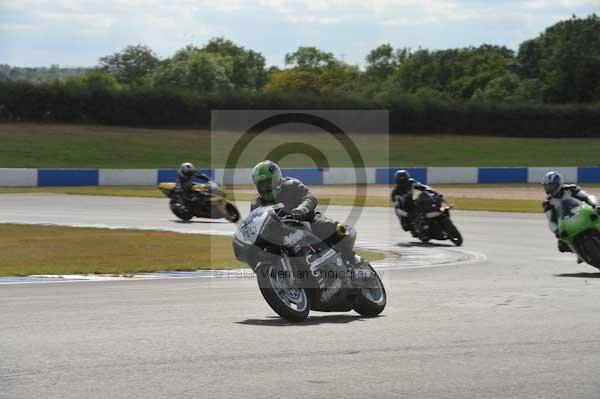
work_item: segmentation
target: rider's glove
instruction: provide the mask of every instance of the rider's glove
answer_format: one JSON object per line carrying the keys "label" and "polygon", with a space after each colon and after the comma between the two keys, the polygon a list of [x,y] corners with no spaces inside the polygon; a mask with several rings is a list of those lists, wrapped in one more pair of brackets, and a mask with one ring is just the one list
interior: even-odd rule
{"label": "rider's glove", "polygon": [[292,218],[296,220],[305,220],[306,216],[307,216],[308,212],[305,208],[301,207],[300,207],[292,210],[291,213]]}

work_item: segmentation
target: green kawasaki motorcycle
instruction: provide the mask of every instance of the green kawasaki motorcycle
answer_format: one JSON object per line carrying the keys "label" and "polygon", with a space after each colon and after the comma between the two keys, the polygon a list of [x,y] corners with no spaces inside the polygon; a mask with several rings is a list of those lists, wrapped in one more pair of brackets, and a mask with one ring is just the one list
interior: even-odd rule
{"label": "green kawasaki motorcycle", "polygon": [[559,233],[560,239],[568,244],[572,251],[576,254],[584,261],[594,267],[600,269],[600,217],[595,209],[588,204],[582,203],[573,199],[562,201],[559,223]]}

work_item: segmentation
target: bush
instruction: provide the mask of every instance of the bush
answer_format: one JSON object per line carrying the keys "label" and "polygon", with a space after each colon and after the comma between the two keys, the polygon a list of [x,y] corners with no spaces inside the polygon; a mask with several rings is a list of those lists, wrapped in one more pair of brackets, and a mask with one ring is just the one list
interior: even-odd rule
{"label": "bush", "polygon": [[215,109],[315,109],[388,109],[390,118],[390,130],[391,134],[440,133],[544,137],[600,137],[600,104],[588,105],[575,104],[565,105],[545,105],[529,103],[500,103],[488,101],[451,102],[443,99],[418,96],[380,96],[375,99],[348,95],[324,96],[311,93],[279,92],[267,94],[195,95],[188,92],[147,88],[125,89],[112,85],[97,85],[93,88],[77,84],[50,83],[40,84],[7,81],[0,83],[0,121],[9,122],[20,121],[45,122],[87,123],[145,127],[185,127],[206,128],[210,127],[210,110]]}

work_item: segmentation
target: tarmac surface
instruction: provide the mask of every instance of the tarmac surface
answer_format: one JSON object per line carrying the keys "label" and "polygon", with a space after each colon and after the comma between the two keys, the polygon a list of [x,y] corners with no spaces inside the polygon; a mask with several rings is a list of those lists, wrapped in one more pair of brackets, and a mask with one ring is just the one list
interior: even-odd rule
{"label": "tarmac surface", "polygon": [[[358,220],[359,244],[400,254],[379,269],[388,293],[388,305],[380,317],[369,319],[350,313],[311,313],[310,320],[296,325],[280,320],[263,300],[252,275],[236,275],[219,278],[171,278],[81,282],[0,284],[0,398],[84,398],[334,397],[487,398],[599,398],[600,390],[600,272],[585,264],[577,265],[572,254],[559,254],[542,214],[455,212],[452,217],[465,238],[464,252],[443,242],[425,248],[399,229],[391,208],[366,208]],[[175,223],[164,200],[50,195],[0,195],[0,222],[60,224],[117,228],[121,227],[229,234],[235,226],[221,222]],[[332,206],[326,213],[342,220],[350,209]],[[246,214],[247,203],[239,207]]]}

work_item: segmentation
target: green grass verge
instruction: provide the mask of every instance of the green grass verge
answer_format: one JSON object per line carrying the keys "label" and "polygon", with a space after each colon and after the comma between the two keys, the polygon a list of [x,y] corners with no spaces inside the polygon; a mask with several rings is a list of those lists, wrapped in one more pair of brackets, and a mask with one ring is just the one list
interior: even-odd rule
{"label": "green grass verge", "polygon": [[84,274],[93,273],[124,274],[165,270],[192,270],[243,267],[240,263],[234,260],[230,239],[226,237],[213,237],[206,235],[181,234],[169,232],[48,226],[0,224],[0,251],[3,255],[0,259],[0,275],[61,274]]}
{"label": "green grass verge", "polygon": [[166,198],[164,194],[158,190],[157,186],[81,186],[79,187],[0,187],[0,194],[27,193],[51,193],[62,194],[85,195],[116,196],[131,197]]}
{"label": "green grass verge", "polygon": [[500,199],[478,198],[449,197],[448,202],[455,205],[455,209],[459,210],[482,211],[513,212],[540,213],[542,212],[542,205],[541,201],[535,200]]}
{"label": "green grass verge", "polygon": [[[230,237],[184,234],[170,232],[49,226],[0,224],[0,276],[22,276],[36,274],[126,274],[172,270],[226,269],[248,267],[234,259]],[[359,254],[372,261],[383,259],[384,254],[379,252],[358,250]]]}
{"label": "green grass verge", "polygon": [[[215,156],[211,163],[209,133],[201,130],[147,129],[81,125],[13,123],[0,125],[0,167],[33,167],[146,168],[174,168],[184,160],[195,162],[199,166],[222,167],[227,154],[227,149],[214,142],[212,152]],[[383,135],[365,135],[352,138],[370,166],[386,166],[389,146],[389,161],[391,165],[414,166],[572,166],[589,166],[598,164],[597,155],[600,151],[600,138],[566,139],[520,138],[444,135],[422,134],[391,136],[389,143]],[[353,166],[341,151],[327,152],[331,145],[323,135],[299,134],[284,134],[270,135],[266,133],[257,138],[256,145],[249,147],[240,167],[250,167],[266,156],[264,149],[282,143],[307,142],[323,150],[331,166],[343,167]],[[312,166],[305,156],[285,156],[285,166],[292,167]],[[231,143],[225,133],[222,141]]]}

